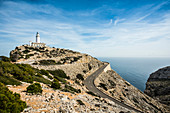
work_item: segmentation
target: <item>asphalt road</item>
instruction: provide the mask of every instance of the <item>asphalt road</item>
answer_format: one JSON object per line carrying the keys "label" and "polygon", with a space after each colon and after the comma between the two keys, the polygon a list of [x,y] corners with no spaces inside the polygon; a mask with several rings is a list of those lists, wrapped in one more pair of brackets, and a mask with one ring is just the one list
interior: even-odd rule
{"label": "asphalt road", "polygon": [[132,110],[136,112],[142,112],[134,108],[119,101],[114,99],[114,98],[111,97],[99,90],[94,84],[94,80],[103,72],[105,68],[108,64],[107,64],[103,66],[97,70],[89,76],[88,76],[84,82],[85,85],[88,89],[89,90],[99,96],[105,98],[107,98],[119,105],[126,108],[130,110]]}

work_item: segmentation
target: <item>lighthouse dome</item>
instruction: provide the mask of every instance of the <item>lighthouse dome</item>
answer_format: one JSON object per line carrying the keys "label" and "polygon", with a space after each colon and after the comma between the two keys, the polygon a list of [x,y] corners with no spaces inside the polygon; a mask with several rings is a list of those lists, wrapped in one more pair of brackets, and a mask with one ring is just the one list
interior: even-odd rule
{"label": "lighthouse dome", "polygon": [[40,37],[39,33],[37,31],[36,37]]}

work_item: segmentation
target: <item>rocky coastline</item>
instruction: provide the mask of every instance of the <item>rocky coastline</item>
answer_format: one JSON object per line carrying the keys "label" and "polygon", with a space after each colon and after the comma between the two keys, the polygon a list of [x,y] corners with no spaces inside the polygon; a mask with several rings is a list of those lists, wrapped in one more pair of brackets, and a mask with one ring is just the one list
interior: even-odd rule
{"label": "rocky coastline", "polygon": [[[20,94],[22,100],[26,102],[28,106],[23,112],[40,113],[51,113],[60,112],[64,113],[73,112],[77,113],[86,112],[97,112],[101,113],[105,112],[110,113],[108,112],[123,113],[133,113],[134,111],[121,106],[114,102],[108,99],[104,98],[98,96],[92,92],[90,92],[84,84],[83,81],[84,80],[98,69],[104,65],[104,63],[93,57],[89,55],[74,51],[66,49],[55,48],[47,47],[32,47],[28,45],[22,45],[24,46],[19,46],[10,52],[10,57],[15,64],[22,64],[22,63],[31,65],[34,69],[41,70],[54,71],[59,69],[65,72],[69,79],[65,79],[64,82],[60,80],[61,88],[56,90],[55,90],[48,85],[40,82],[43,91],[41,95],[30,95],[29,93],[25,92],[26,88],[31,83],[22,82],[22,84],[17,86],[8,85],[8,88],[12,91]],[[121,77],[114,71],[108,67],[95,79],[94,83],[97,88],[106,94],[119,101],[143,112],[150,113],[165,113],[169,111],[157,99],[149,97],[149,96],[139,90]],[[64,89],[66,86],[72,87],[72,89],[79,89],[80,92],[69,92]],[[43,79],[51,81],[53,80],[42,74]],[[51,73],[50,75],[53,79],[54,76]]]}
{"label": "rocky coastline", "polygon": [[[170,66],[169,66],[162,68],[158,70],[157,71],[152,73],[148,79],[147,83],[146,84],[146,88],[144,92],[151,97],[155,99],[164,104],[169,106],[170,105]],[[168,108],[170,109],[169,107]]]}

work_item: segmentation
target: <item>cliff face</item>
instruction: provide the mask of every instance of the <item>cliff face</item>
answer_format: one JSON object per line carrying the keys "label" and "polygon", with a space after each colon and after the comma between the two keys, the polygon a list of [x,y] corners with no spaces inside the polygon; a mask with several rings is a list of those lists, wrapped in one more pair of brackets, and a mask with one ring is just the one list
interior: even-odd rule
{"label": "cliff face", "polygon": [[[29,64],[36,69],[53,70],[61,69],[69,76],[70,80],[66,79],[65,78],[66,82],[61,82],[61,89],[54,90],[47,86],[41,83],[43,87],[43,93],[41,96],[27,95],[27,93],[23,92],[28,84],[23,82],[22,85],[16,87],[10,86],[9,89],[13,91],[21,94],[21,98],[27,102],[30,107],[24,112],[40,112],[44,110],[46,112],[50,111],[65,112],[133,112],[107,99],[101,98],[95,95],[87,89],[83,82],[84,79],[101,67],[104,63],[89,55],[81,53],[66,49],[55,48],[47,47],[43,47],[37,48],[26,45],[22,45],[24,46],[19,46],[10,52],[10,57],[12,58],[13,62]],[[141,110],[144,112],[154,113],[155,112],[166,112],[162,104],[156,101],[140,91],[122,78],[118,74],[112,70],[108,71],[105,69],[103,73],[95,80],[95,85],[101,90],[105,93],[122,102],[137,109]],[[78,93],[70,93],[63,89],[68,85],[76,89],[80,89],[82,91]],[[80,75],[84,78],[82,79],[79,78],[78,75]],[[83,101],[83,106],[82,104],[79,100]],[[50,76],[54,77],[53,75]]]}
{"label": "cliff face", "polygon": [[144,92],[148,95],[154,98],[155,99],[156,99],[162,103],[168,105],[170,105],[170,66],[162,68],[151,74],[146,84],[146,88]]}
{"label": "cliff face", "polygon": [[104,72],[100,75],[99,76],[95,81],[95,85],[101,90],[105,93],[118,100],[128,105],[140,110],[144,112],[155,113],[155,112],[157,113],[166,112],[166,110],[162,104],[150,97],[145,94],[132,85],[128,82],[126,81],[119,75],[114,71],[113,70],[109,70],[111,71]]}

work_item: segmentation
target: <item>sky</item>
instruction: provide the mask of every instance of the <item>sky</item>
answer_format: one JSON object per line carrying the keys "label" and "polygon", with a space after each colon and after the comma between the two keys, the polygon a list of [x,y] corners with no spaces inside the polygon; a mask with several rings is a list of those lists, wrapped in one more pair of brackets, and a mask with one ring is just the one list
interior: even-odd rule
{"label": "sky", "polygon": [[29,43],[29,41],[35,41],[36,32],[39,32],[41,38],[41,42],[45,42],[48,46],[52,47],[69,49],[89,54],[95,57],[170,57],[170,0],[0,0],[0,55],[9,56],[10,51],[14,49],[18,46]]}

